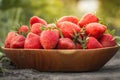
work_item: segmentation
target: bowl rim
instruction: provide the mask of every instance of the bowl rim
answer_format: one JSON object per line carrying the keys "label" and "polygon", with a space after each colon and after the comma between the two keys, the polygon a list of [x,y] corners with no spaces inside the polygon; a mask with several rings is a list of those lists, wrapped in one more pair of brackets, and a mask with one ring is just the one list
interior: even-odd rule
{"label": "bowl rim", "polygon": [[30,51],[92,51],[97,50],[95,51],[100,50],[105,50],[107,49],[118,48],[119,50],[120,46],[106,47],[102,48],[90,49],[32,49],[18,48],[5,48],[4,46],[0,47],[3,49],[1,50],[12,50],[17,51],[17,50]]}

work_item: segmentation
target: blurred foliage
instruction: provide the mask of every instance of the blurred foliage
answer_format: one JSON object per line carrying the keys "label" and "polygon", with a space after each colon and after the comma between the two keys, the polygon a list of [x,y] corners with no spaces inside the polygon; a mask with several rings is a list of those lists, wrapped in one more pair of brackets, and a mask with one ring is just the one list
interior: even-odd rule
{"label": "blurred foliage", "polygon": [[120,1],[118,0],[108,1],[110,0],[99,0],[99,4],[98,15],[101,21],[108,26],[108,28],[112,30],[113,29],[117,30],[116,31],[116,35],[119,35],[120,33]]}
{"label": "blurred foliage", "polygon": [[0,34],[1,32],[0,37],[1,41],[4,39],[8,31],[10,31],[10,29],[17,25],[18,25],[19,21],[20,13],[21,13],[21,9],[10,9],[6,11],[0,11]]}
{"label": "blurred foliage", "polygon": [[[63,15],[68,15],[77,14],[77,11],[74,10],[76,5],[76,2],[79,0],[71,0],[71,2],[68,0],[1,0],[1,5],[0,9],[3,10],[7,10],[13,8],[20,8],[22,9],[22,13],[20,21],[21,20],[22,22],[27,21],[28,23],[29,18],[34,15],[36,15],[46,20],[48,23],[53,22],[54,19],[57,18],[61,17]],[[23,19],[27,18],[26,19],[26,20]]]}

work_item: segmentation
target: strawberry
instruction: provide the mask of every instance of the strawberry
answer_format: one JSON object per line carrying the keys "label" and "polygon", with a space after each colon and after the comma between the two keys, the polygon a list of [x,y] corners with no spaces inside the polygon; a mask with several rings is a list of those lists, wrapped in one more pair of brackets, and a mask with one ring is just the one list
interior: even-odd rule
{"label": "strawberry", "polygon": [[47,22],[44,20],[36,16],[34,16],[30,18],[30,23],[31,27],[34,23],[40,23],[44,25],[47,25]]}
{"label": "strawberry", "polygon": [[29,32],[27,31],[29,30],[27,25],[22,25],[18,30],[18,34],[25,33]]}
{"label": "strawberry", "polygon": [[5,48],[10,48],[11,41],[16,35],[16,33],[14,32],[9,32],[5,40]]}
{"label": "strawberry", "polygon": [[51,29],[52,30],[59,36],[61,35],[58,33],[60,33],[57,27],[56,28],[56,24],[52,23],[50,25],[49,23],[46,27],[47,29]]}
{"label": "strawberry", "polygon": [[40,33],[43,31],[39,28],[41,28],[42,24],[40,23],[34,23],[31,28],[31,32],[35,34],[40,35]]}
{"label": "strawberry", "polygon": [[77,43],[76,44],[76,49],[82,49],[82,48],[81,44]]}
{"label": "strawberry", "polygon": [[18,35],[14,37],[11,41],[10,48],[24,48],[25,37],[21,35],[17,34]]}
{"label": "strawberry", "polygon": [[88,36],[92,36],[98,39],[99,38],[101,37],[106,30],[107,27],[106,26],[99,23],[89,23],[85,28],[86,30],[85,31]]}
{"label": "strawberry", "polygon": [[58,42],[59,38],[59,36],[52,30],[44,30],[43,32],[42,30],[40,37],[40,41],[44,49],[51,49],[55,48]]}
{"label": "strawberry", "polygon": [[104,46],[102,47],[111,47],[116,45],[116,43],[112,35],[108,34],[104,34],[100,39],[100,41],[99,39],[100,43]]}
{"label": "strawberry", "polygon": [[103,47],[101,43],[95,38],[93,37],[89,37],[87,42],[86,43],[87,49],[90,49],[101,48]]}
{"label": "strawberry", "polygon": [[41,37],[31,32],[30,33],[29,32],[25,41],[24,48],[29,49],[41,49],[42,48],[39,38]]}
{"label": "strawberry", "polygon": [[78,18],[75,16],[65,16],[61,17],[61,18],[57,20],[57,24],[60,24],[58,23],[62,22],[66,21],[71,22],[75,24],[78,24]]}
{"label": "strawberry", "polygon": [[59,23],[59,26],[58,26],[61,30],[64,37],[67,38],[72,38],[71,35],[74,35],[74,31],[78,33],[79,31],[80,33],[80,27],[77,25],[73,23],[66,21],[64,22]]}
{"label": "strawberry", "polygon": [[75,49],[75,47],[76,47],[74,42],[69,38],[60,38],[58,42],[57,49]]}
{"label": "strawberry", "polygon": [[83,15],[79,23],[77,24],[81,27],[83,27],[90,23],[97,22],[98,22],[98,18],[93,14],[92,13],[88,13],[84,15]]}
{"label": "strawberry", "polygon": [[56,36],[60,37],[60,33],[58,29],[53,29],[53,31],[58,35]]}

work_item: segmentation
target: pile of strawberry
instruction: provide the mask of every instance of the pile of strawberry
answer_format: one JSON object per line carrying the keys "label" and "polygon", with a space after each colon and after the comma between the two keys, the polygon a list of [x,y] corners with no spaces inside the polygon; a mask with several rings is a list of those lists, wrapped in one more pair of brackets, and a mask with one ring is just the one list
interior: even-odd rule
{"label": "pile of strawberry", "polygon": [[[79,20],[77,17],[73,16],[64,16],[59,19],[58,19],[56,23],[49,24],[48,25],[46,21],[36,16],[31,17],[30,20],[30,27],[29,27],[26,25],[24,25],[20,26],[17,32],[9,32],[5,40],[5,48],[17,48],[34,49],[91,49],[107,47],[111,47],[116,45],[116,41],[114,39],[112,35],[107,33],[107,35],[105,32],[107,29],[106,25],[100,24],[98,19],[95,14],[90,13],[86,13],[88,14],[83,15],[79,22]],[[27,35],[25,36],[21,35],[24,34],[23,33]]]}

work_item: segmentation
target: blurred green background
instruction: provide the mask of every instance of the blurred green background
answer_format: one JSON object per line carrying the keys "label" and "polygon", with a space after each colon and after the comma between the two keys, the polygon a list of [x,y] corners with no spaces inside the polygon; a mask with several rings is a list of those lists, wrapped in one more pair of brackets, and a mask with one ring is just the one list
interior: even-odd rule
{"label": "blurred green background", "polygon": [[[73,15],[79,17],[79,20],[83,14],[87,12],[91,12],[96,13],[96,14],[99,18],[102,23],[108,26],[109,29],[114,29],[116,30],[115,34],[119,36],[120,32],[120,0],[112,0],[114,1],[107,0],[0,0],[0,46],[2,46],[4,41],[5,37],[10,30],[15,27],[18,27],[20,24],[29,25],[29,20],[31,16],[35,15],[40,17],[44,19],[49,23],[56,22],[54,21],[62,16],[67,15]],[[97,3],[92,3],[90,2],[95,2],[97,1]],[[93,10],[91,11],[88,9],[92,9],[93,7]],[[86,6],[83,4],[84,2],[86,5]],[[93,6],[96,5],[98,6]]]}

